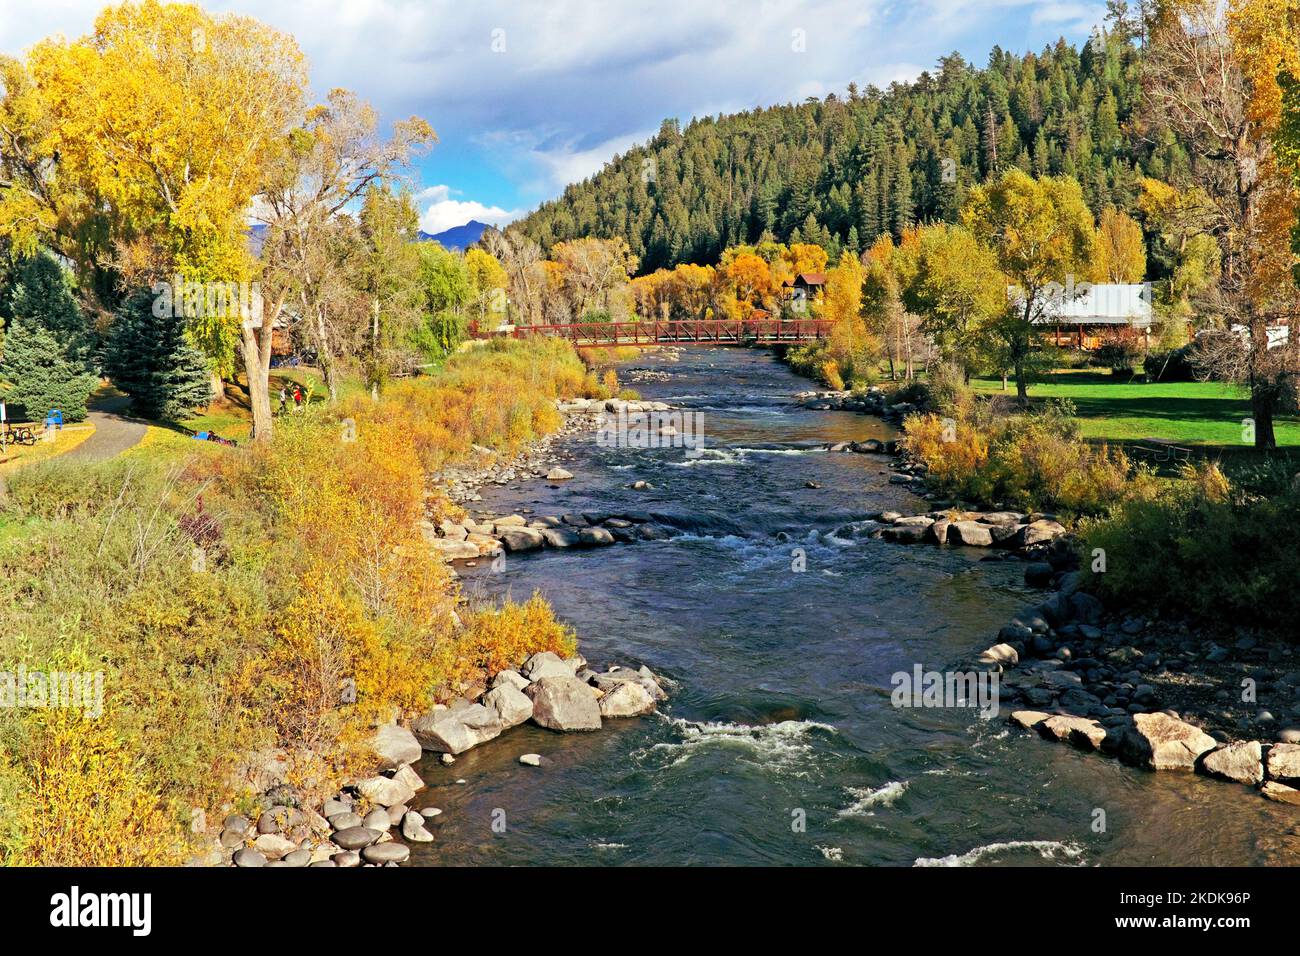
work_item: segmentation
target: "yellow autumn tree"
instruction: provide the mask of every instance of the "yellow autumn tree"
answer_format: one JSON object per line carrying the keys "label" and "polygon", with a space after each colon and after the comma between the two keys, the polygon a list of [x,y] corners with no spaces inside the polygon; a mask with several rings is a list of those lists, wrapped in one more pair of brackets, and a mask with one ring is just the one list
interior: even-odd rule
{"label": "yellow autumn tree", "polygon": [[1098,242],[1097,265],[1095,276],[1098,280],[1113,283],[1138,283],[1144,279],[1146,271],[1146,257],[1144,241],[1140,225],[1124,212],[1108,205],[1102,212],[1098,228]]}
{"label": "yellow autumn tree", "polygon": [[[52,227],[77,232],[96,219],[106,228],[108,244],[80,249],[84,256],[102,267],[117,244],[149,233],[169,256],[171,267],[190,281],[245,282],[252,273],[245,238],[246,216],[273,159],[285,145],[288,129],[300,118],[306,81],[305,60],[293,38],[249,17],[209,14],[196,5],[145,0],[108,7],[98,16],[92,34],[70,42],[58,37],[38,43],[29,53],[26,68],[32,86],[19,86],[17,110],[31,110],[26,99],[34,94],[40,104],[39,137],[26,143],[37,169],[57,155],[57,172],[51,182],[25,181],[3,202],[39,202],[48,208],[44,221]],[[223,375],[233,371],[240,315],[191,315],[191,333]],[[13,217],[0,213],[0,225]]]}

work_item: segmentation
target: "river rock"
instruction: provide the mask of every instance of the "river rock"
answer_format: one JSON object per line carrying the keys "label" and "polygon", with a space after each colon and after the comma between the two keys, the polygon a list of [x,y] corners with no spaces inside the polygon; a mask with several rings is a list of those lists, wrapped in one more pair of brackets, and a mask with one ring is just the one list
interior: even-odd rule
{"label": "river rock", "polygon": [[414,792],[424,789],[426,785],[423,779],[408,764],[403,764],[393,773],[393,779],[407,787]]}
{"label": "river rock", "polygon": [[356,786],[357,792],[372,803],[384,807],[396,806],[410,801],[415,795],[415,790],[393,778],[376,776],[360,781]]}
{"label": "river rock", "polygon": [[513,527],[504,529],[499,532],[501,543],[509,553],[539,550],[544,546],[546,539],[541,531],[525,527]]}
{"label": "river rock", "polygon": [[345,851],[333,855],[330,859],[337,867],[346,868],[360,867],[361,863],[361,858],[359,853],[355,851]]}
{"label": "river rock", "polygon": [[534,753],[529,753],[519,756],[519,762],[522,765],[536,767],[540,767],[542,763],[542,757]]}
{"label": "river rock", "polygon": [[424,818],[419,812],[408,811],[401,820],[401,831],[403,838],[411,842],[432,842],[434,838],[424,825]]}
{"label": "river rock", "polygon": [[574,676],[546,676],[530,685],[527,692],[533,701],[533,720],[541,726],[558,731],[578,731],[599,730],[601,726],[600,708],[590,688]]}
{"label": "river rock", "polygon": [[1005,666],[1015,666],[1019,661],[1019,655],[1015,648],[1005,643],[999,643],[985,650],[979,657],[981,662],[997,664]]}
{"label": "river rock", "polygon": [[572,473],[561,467],[557,466],[547,472],[545,476],[546,480],[551,481],[555,481],[568,480],[574,477]]}
{"label": "river rock", "polygon": [[542,528],[540,532],[547,544],[552,547],[561,548],[578,547],[582,541],[577,531],[561,528]]}
{"label": "river rock", "polygon": [[533,702],[517,687],[509,683],[503,683],[487,693],[482,700],[483,705],[495,712],[504,729],[509,729],[525,722],[533,715]]}
{"label": "river rock", "polygon": [[514,514],[495,519],[492,524],[493,530],[498,533],[504,529],[511,528],[525,527],[528,522],[522,515]]}
{"label": "river rock", "polygon": [[580,545],[587,547],[595,547],[612,545],[616,542],[611,532],[603,528],[595,527],[587,527],[578,530]]}
{"label": "river rock", "polygon": [[348,811],[331,815],[328,819],[330,826],[336,830],[341,830],[363,826],[363,820],[361,816],[353,812]]}
{"label": "river rock", "polygon": [[1272,779],[1290,782],[1300,780],[1300,744],[1276,743],[1269,749],[1267,761],[1268,775]]}
{"label": "river rock", "polygon": [[521,691],[528,686],[529,680],[521,675],[518,671],[507,669],[498,672],[493,678],[489,686],[494,689],[500,686],[505,685],[512,686]]}
{"label": "river rock", "polygon": [[1013,538],[1014,546],[1022,549],[1038,544],[1050,542],[1066,533],[1066,529],[1054,520],[1039,519],[1024,526]]}
{"label": "river rock", "polygon": [[1120,755],[1129,762],[1155,770],[1193,770],[1201,755],[1217,747],[1217,741],[1196,727],[1166,713],[1134,713],[1132,726],[1128,728],[1120,743]]}
{"label": "river rock", "polygon": [[384,865],[390,863],[402,863],[409,859],[410,849],[401,843],[391,842],[367,846],[361,850],[361,857],[365,862],[377,865]]}
{"label": "river rock", "polygon": [[935,523],[935,519],[925,515],[915,515],[898,519],[894,524],[895,527],[918,527],[924,529],[928,528]]}
{"label": "river rock", "polygon": [[[1035,562],[1028,563],[1025,569],[1024,576],[1025,583],[1031,587],[1042,588],[1049,586],[1054,576],[1054,570],[1050,562]],[[1062,594],[1062,598],[1069,597]]]}
{"label": "river rock", "polygon": [[1300,790],[1291,787],[1274,781],[1266,781],[1261,788],[1261,795],[1270,800],[1300,806]]}
{"label": "river rock", "polygon": [[948,527],[947,540],[948,544],[978,547],[990,547],[993,543],[993,538],[989,527],[975,521],[952,521]]}
{"label": "river rock", "polygon": [[331,838],[332,842],[345,850],[357,850],[370,845],[380,838],[381,831],[363,826],[358,826],[336,831]]}
{"label": "river rock", "polygon": [[310,850],[304,848],[302,849],[296,849],[284,855],[283,862],[289,866],[299,868],[308,866],[311,862],[311,858],[312,854]]}
{"label": "river rock", "polygon": [[269,860],[276,860],[297,849],[297,844],[275,833],[266,833],[259,836],[254,843],[254,848]]}
{"label": "river rock", "polygon": [[385,725],[378,728],[370,740],[370,750],[378,758],[380,769],[394,769],[401,765],[413,763],[419,760],[422,754],[422,750],[414,735],[406,728],[396,725]]}
{"label": "river rock", "polygon": [[233,862],[237,867],[244,868],[253,868],[265,866],[267,862],[266,857],[256,849],[244,848],[236,851],[233,855]]}
{"label": "river rock", "polygon": [[1201,768],[1208,774],[1248,785],[1258,785],[1264,780],[1264,773],[1261,744],[1257,741],[1246,741],[1229,743],[1205,755]]}
{"label": "river rock", "polygon": [[416,719],[412,724],[412,730],[424,749],[433,752],[456,755],[498,736],[503,728],[495,712],[480,704],[471,704],[454,710],[432,711]]}
{"label": "river rock", "polygon": [[1025,729],[1036,729],[1038,725],[1053,716],[1045,712],[1029,710],[1014,711],[1010,716],[1010,721]]}
{"label": "river rock", "polygon": [[457,560],[472,559],[481,556],[480,549],[477,545],[466,540],[456,540],[448,538],[438,538],[428,543],[436,550],[444,560]]}
{"label": "river rock", "polygon": [[652,712],[656,705],[654,698],[639,681],[629,681],[623,683],[614,690],[604,695],[598,703],[600,715],[606,718],[629,717],[640,716]]}
{"label": "river rock", "polygon": [[553,652],[543,651],[534,654],[527,659],[520,669],[520,674],[530,681],[536,681],[546,677],[574,677],[574,670]]}
{"label": "river rock", "polygon": [[1095,750],[1100,749],[1107,736],[1106,728],[1095,720],[1069,715],[1055,715],[1037,724],[1037,730],[1045,736],[1053,737],[1059,741],[1070,743],[1083,749]]}
{"label": "river rock", "polygon": [[370,811],[364,818],[363,823],[363,827],[383,833],[387,831],[392,825],[393,821],[387,809],[381,807]]}

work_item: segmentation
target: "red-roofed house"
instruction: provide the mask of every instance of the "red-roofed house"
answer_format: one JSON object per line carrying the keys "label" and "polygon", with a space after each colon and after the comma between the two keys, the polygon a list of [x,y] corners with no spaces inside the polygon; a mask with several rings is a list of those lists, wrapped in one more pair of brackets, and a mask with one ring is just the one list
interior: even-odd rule
{"label": "red-roofed house", "polygon": [[783,299],[792,311],[801,312],[806,311],[808,303],[818,301],[821,297],[825,283],[825,275],[821,273],[801,273],[792,280],[784,280],[782,289]]}

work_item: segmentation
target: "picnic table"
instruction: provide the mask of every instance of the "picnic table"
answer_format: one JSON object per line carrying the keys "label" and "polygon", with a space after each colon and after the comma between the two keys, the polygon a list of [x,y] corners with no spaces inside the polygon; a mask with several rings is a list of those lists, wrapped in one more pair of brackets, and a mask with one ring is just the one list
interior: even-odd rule
{"label": "picnic table", "polygon": [[1147,457],[1156,462],[1189,461],[1192,453],[1191,449],[1180,445],[1169,439],[1150,437],[1141,439],[1139,444],[1134,447],[1135,453],[1142,457]]}

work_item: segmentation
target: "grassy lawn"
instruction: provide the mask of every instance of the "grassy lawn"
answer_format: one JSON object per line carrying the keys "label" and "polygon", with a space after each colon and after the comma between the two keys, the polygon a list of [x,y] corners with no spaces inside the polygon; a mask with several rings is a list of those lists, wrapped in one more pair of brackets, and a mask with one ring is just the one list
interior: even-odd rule
{"label": "grassy lawn", "polygon": [[34,445],[24,445],[8,444],[4,453],[0,457],[0,474],[4,474],[22,466],[46,460],[69,451],[86,441],[95,431],[94,425],[87,422],[70,424],[55,433],[55,438],[51,441],[40,440]]}
{"label": "grassy lawn", "polygon": [[[1029,386],[1030,401],[1061,397],[1074,402],[1084,437],[1115,442],[1129,442],[1149,438],[1162,438],[1188,445],[1248,448],[1242,441],[1241,420],[1251,415],[1248,393],[1238,386],[1213,382],[1167,383],[1127,382],[1124,377],[1093,370],[1058,370],[1049,381]],[[1289,417],[1275,420],[1276,437],[1280,446],[1300,446],[1300,419]],[[1001,382],[997,379],[976,379],[972,385],[981,392],[1001,393]],[[1014,395],[1014,383],[1009,384],[1008,394]]]}

